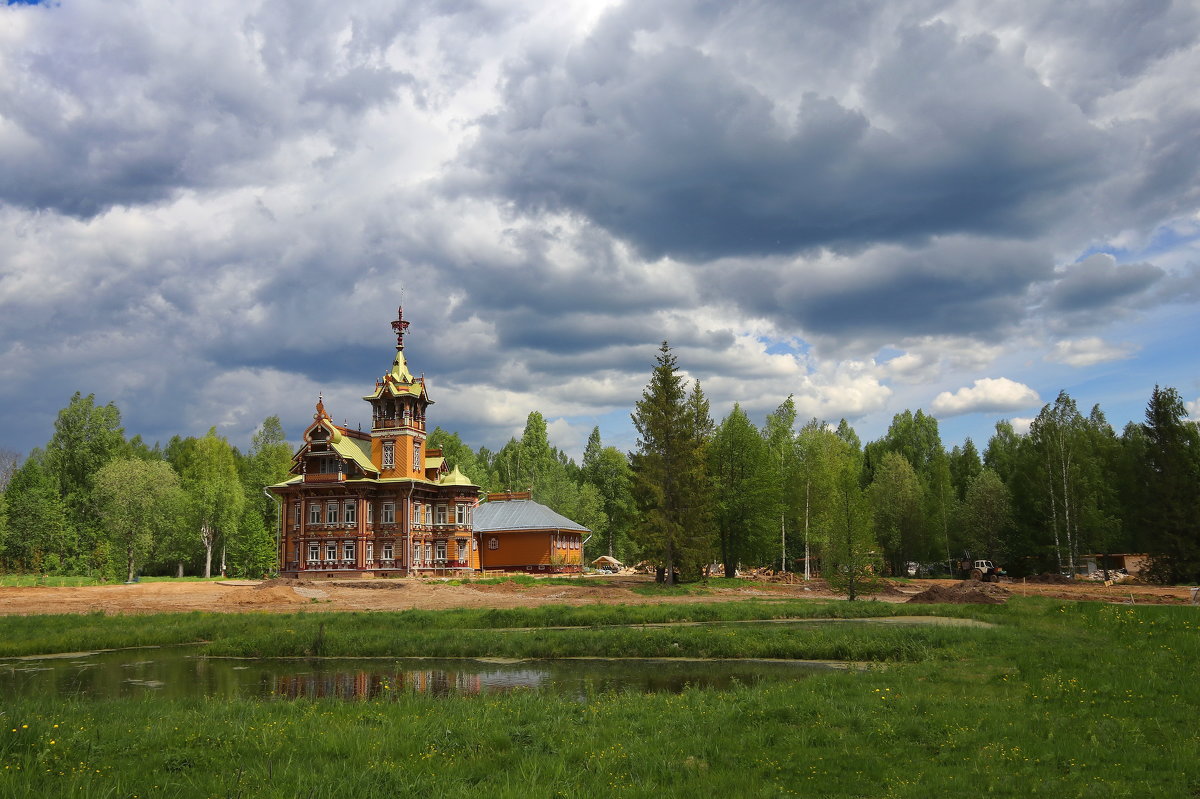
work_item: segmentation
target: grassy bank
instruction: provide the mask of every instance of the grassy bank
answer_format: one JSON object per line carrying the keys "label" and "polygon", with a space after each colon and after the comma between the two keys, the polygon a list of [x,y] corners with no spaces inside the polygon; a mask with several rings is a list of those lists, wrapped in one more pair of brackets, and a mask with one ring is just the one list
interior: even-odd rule
{"label": "grassy bank", "polygon": [[[313,655],[311,645],[323,628],[323,655],[384,655],[410,651],[421,641],[437,639],[481,640],[489,632],[519,628],[575,627],[580,628],[679,622],[709,622],[801,618],[867,618],[893,615],[930,613],[929,606],[898,606],[879,603],[815,602],[803,600],[776,600],[677,605],[630,605],[546,606],[531,608],[351,613],[185,613],[151,616],[107,616],[101,613],[0,617],[0,657],[140,646],[208,642],[213,653],[248,655]],[[987,616],[988,609],[973,611]]]}
{"label": "grassy bank", "polygon": [[[873,625],[735,625],[689,629],[454,630],[454,622],[487,622],[467,611],[426,615],[423,624],[404,614],[320,614],[265,619],[274,623],[322,624],[329,642],[390,617],[404,639],[452,632],[481,654],[497,640],[522,638],[531,652],[588,635],[590,644],[618,641],[634,648],[665,633],[682,646],[694,645],[690,633],[725,639],[722,652],[747,655],[777,633],[805,640],[813,627],[829,641],[875,636],[879,651],[892,647],[887,668],[816,674],[795,683],[667,695],[610,694],[584,704],[539,694],[442,699],[408,695],[384,702],[280,701],[86,701],[22,700],[0,710],[0,796],[215,796],[308,797],[408,795],[525,797],[797,796],[929,797],[957,793],[1068,797],[1188,797],[1200,790],[1200,732],[1194,722],[1200,691],[1193,674],[1200,657],[1200,615],[1192,608],[1115,606],[1030,599],[968,611],[998,623],[996,629],[928,628],[924,648],[901,654],[906,629]],[[577,609],[542,609],[508,616],[508,627],[555,627]],[[253,616],[245,629],[217,628],[213,645],[262,640]],[[137,618],[144,627],[175,623],[172,616]],[[625,619],[659,609],[629,607]],[[382,639],[363,631],[360,644]],[[195,614],[194,623],[223,623]],[[959,614],[965,607],[934,609]]]}

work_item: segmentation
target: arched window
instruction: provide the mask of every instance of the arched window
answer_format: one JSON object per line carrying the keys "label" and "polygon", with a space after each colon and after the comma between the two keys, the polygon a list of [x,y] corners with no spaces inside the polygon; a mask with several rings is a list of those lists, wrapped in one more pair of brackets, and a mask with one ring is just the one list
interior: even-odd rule
{"label": "arched window", "polygon": [[499,547],[499,542],[497,537],[493,536],[489,537],[487,546],[489,550],[497,550]]}

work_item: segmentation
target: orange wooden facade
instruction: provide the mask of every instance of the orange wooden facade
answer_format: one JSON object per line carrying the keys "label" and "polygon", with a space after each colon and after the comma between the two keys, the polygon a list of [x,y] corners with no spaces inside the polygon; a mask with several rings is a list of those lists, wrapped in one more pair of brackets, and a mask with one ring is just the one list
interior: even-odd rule
{"label": "orange wooden facade", "polygon": [[333,424],[321,398],[292,465],[294,477],[269,489],[282,500],[279,554],[280,574],[293,577],[388,577],[415,574],[452,574],[480,570],[480,544],[472,524],[473,510],[479,499],[479,489],[456,469],[448,470],[440,451],[426,448],[426,410],[430,403],[424,380],[410,374],[403,353],[403,337],[408,325],[400,312],[392,326],[397,335],[396,355],[391,370],[376,382],[374,392],[363,398],[372,405],[372,426],[369,434]]}
{"label": "orange wooden facade", "polygon": [[533,502],[531,492],[509,492],[501,494],[488,494],[487,502],[478,509],[481,517],[492,516],[491,511],[510,506],[528,507],[534,514],[510,513],[498,513],[499,520],[493,524],[486,521],[481,523],[482,529],[477,529],[483,570],[558,573],[583,571],[583,543],[588,531],[580,526],[546,508]]}

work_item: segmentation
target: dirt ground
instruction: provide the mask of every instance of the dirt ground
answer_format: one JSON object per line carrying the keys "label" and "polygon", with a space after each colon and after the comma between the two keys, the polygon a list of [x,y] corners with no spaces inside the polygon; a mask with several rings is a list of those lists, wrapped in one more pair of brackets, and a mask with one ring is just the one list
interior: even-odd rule
{"label": "dirt ground", "polygon": [[[689,603],[772,597],[839,599],[822,580],[813,580],[807,586],[765,582],[741,588],[711,588],[688,595],[649,596],[630,590],[651,583],[651,577],[636,575],[603,578],[604,584],[585,577],[575,585],[522,585],[513,583],[450,585],[440,581],[421,579],[320,581],[284,581],[162,582],[80,587],[0,587],[0,615],[103,612],[109,614],[129,614],[196,611],[225,612],[365,611],[473,607],[504,608],[555,604],[578,605],[594,603]],[[1104,586],[1096,583],[1050,584],[1023,583],[1019,580],[999,587],[1015,595],[1040,595],[1068,599],[1143,604],[1189,604],[1190,589],[1135,585]],[[958,580],[922,580],[904,584],[890,584],[873,599],[901,603],[932,585],[955,586]]]}

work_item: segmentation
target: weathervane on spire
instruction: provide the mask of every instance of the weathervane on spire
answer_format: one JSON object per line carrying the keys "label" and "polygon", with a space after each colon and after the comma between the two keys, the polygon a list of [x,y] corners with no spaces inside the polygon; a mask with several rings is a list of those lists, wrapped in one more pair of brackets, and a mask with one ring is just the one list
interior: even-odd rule
{"label": "weathervane on spire", "polygon": [[396,320],[390,324],[397,336],[397,350],[403,350],[404,345],[403,340],[406,331],[410,323],[403,319],[402,306],[398,307],[398,315]]}

